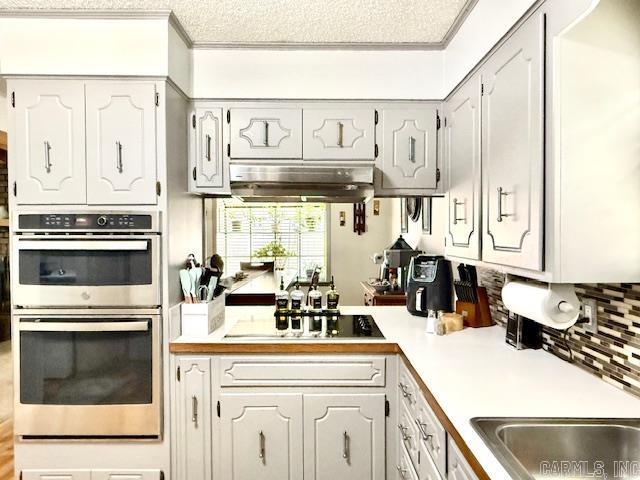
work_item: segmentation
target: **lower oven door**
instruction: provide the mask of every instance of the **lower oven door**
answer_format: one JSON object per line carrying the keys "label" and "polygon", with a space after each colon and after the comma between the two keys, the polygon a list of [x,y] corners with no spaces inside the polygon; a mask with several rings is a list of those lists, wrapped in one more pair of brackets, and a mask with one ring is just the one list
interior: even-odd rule
{"label": "lower oven door", "polygon": [[16,261],[17,274],[12,276],[12,300],[15,305],[31,308],[64,307],[155,307],[160,306],[159,235],[16,235],[13,239],[13,257]]}
{"label": "lower oven door", "polygon": [[17,436],[159,436],[161,432],[160,397],[160,317],[155,309],[148,313],[124,314],[111,311],[107,314],[75,315],[21,315],[14,318],[14,331],[18,336],[17,342],[19,351],[15,368],[16,379],[14,431]]}

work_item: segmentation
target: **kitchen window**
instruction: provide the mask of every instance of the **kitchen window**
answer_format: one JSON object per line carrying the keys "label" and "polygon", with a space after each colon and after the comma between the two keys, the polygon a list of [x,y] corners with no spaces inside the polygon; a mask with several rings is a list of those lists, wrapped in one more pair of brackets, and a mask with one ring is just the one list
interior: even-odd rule
{"label": "kitchen window", "polygon": [[216,246],[217,253],[224,259],[226,275],[230,275],[240,270],[240,262],[253,262],[274,261],[277,269],[282,269],[295,275],[299,275],[301,279],[307,279],[316,267],[321,267],[321,278],[326,277],[328,264],[327,218],[328,208],[326,204],[318,203],[244,203],[238,200],[218,200],[217,213]]}

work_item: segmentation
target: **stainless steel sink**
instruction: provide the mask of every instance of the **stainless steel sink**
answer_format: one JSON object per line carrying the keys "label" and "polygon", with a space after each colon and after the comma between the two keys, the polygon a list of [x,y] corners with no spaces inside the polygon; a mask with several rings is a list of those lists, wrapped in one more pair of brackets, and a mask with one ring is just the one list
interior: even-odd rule
{"label": "stainless steel sink", "polygon": [[471,420],[472,425],[505,468],[514,479],[543,479],[547,480],[590,479],[640,479],[640,419],[570,419],[548,418],[475,418]]}

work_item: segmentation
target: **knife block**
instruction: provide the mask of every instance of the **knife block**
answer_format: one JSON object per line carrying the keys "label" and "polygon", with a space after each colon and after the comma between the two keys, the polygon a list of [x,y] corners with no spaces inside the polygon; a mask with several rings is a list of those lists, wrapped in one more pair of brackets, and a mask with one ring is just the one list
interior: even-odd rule
{"label": "knife block", "polygon": [[466,302],[460,301],[456,301],[456,313],[462,315],[464,324],[466,326],[474,328],[485,327],[494,325],[491,315],[486,287],[476,287],[477,303]]}

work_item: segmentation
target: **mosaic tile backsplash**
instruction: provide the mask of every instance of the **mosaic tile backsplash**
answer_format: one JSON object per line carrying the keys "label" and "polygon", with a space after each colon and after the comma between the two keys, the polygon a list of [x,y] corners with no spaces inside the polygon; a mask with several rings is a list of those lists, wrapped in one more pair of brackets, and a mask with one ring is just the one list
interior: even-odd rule
{"label": "mosaic tile backsplash", "polygon": [[[598,303],[598,333],[590,333],[577,324],[569,330],[568,343],[573,354],[574,364],[594,374],[613,385],[640,397],[640,284],[578,284],[575,289],[579,298],[587,297],[595,299]],[[480,283],[487,288],[493,320],[506,327],[508,312],[501,301],[501,291],[504,281],[504,274],[490,270],[480,270]],[[543,335],[543,349],[565,360],[570,358],[562,337],[564,333],[544,326]]]}

